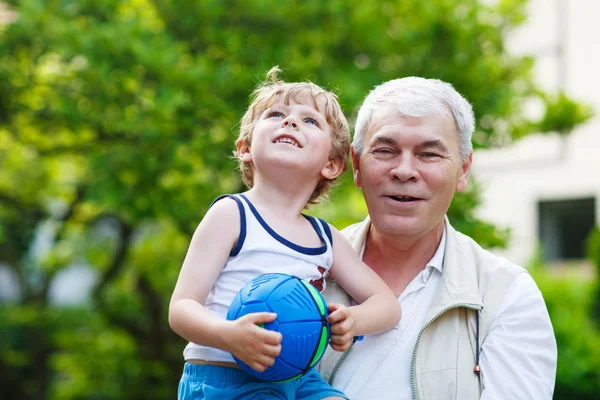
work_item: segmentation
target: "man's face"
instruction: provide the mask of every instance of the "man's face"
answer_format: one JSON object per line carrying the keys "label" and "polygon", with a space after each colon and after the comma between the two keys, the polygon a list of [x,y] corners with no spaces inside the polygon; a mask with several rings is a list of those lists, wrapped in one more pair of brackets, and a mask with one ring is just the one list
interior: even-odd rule
{"label": "man's face", "polygon": [[471,155],[461,162],[458,133],[452,118],[443,114],[434,114],[421,118],[401,116],[392,106],[384,106],[373,113],[369,129],[366,134],[363,153],[359,156],[353,152],[354,179],[357,186],[362,188],[370,216],[376,228],[380,233],[395,236],[407,236],[418,238],[425,236],[441,223],[455,192],[465,189],[471,162]]}

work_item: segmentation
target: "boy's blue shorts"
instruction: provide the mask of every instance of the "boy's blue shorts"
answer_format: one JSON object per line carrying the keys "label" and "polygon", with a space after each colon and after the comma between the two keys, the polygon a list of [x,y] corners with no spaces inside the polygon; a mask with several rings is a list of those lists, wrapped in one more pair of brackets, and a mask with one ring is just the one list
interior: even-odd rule
{"label": "boy's blue shorts", "polygon": [[305,400],[317,400],[332,396],[337,396],[349,400],[342,392],[333,388],[325,382],[314,368],[298,379],[293,381],[277,383],[261,381],[241,370],[225,367],[206,365],[202,365],[186,363],[179,385],[178,400],[222,400],[226,399],[247,400],[277,399],[286,400],[300,399]]}

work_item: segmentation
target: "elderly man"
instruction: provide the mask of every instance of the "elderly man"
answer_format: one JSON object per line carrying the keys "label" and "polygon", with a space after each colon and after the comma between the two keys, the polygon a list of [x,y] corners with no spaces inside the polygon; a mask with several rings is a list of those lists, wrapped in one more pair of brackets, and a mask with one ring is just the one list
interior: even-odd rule
{"label": "elderly man", "polygon": [[[484,250],[471,239],[454,230],[445,216],[455,192],[465,190],[472,161],[471,135],[474,129],[474,116],[470,104],[450,85],[442,81],[412,77],[389,81],[375,88],[366,98],[358,114],[352,152],[355,185],[362,189],[369,215],[363,222],[348,227],[344,232],[366,264],[381,276],[398,297],[403,309],[403,319],[393,330],[356,341],[344,354],[329,350],[319,366],[324,378],[354,400],[417,399],[487,399],[551,399],[555,380],[557,350],[550,319],[541,293],[526,270]],[[330,301],[351,303],[334,281],[328,283],[326,298]]]}

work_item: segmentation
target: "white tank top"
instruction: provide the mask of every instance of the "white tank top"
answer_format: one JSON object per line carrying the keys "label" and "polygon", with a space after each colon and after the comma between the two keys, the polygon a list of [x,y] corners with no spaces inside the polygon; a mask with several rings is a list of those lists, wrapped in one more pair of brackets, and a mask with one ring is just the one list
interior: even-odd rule
{"label": "white tank top", "polygon": [[[227,197],[234,199],[237,203],[240,214],[240,233],[239,238],[208,296],[205,308],[218,318],[225,319],[230,305],[234,297],[244,285],[257,276],[267,273],[285,273],[307,280],[321,292],[325,289],[324,274],[330,269],[332,262],[332,240],[330,228],[325,221],[309,216],[303,215],[312,225],[322,244],[320,247],[308,248],[297,245],[283,238],[270,228],[249,200],[242,194],[221,196],[214,201]],[[183,352],[185,360],[200,360],[234,362],[232,355],[222,350],[200,345],[190,342]]]}

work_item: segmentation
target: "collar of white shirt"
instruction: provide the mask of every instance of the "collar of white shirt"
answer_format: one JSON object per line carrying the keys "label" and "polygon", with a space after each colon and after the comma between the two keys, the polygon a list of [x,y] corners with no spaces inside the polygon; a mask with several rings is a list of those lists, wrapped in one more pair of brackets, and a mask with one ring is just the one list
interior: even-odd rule
{"label": "collar of white shirt", "polygon": [[[442,273],[445,250],[446,240],[446,228],[444,223],[444,227],[441,239],[438,247],[434,255],[428,262],[425,268],[418,276],[422,279],[423,283],[427,283],[434,269]],[[362,245],[359,256],[363,259],[366,243],[366,239]]]}

